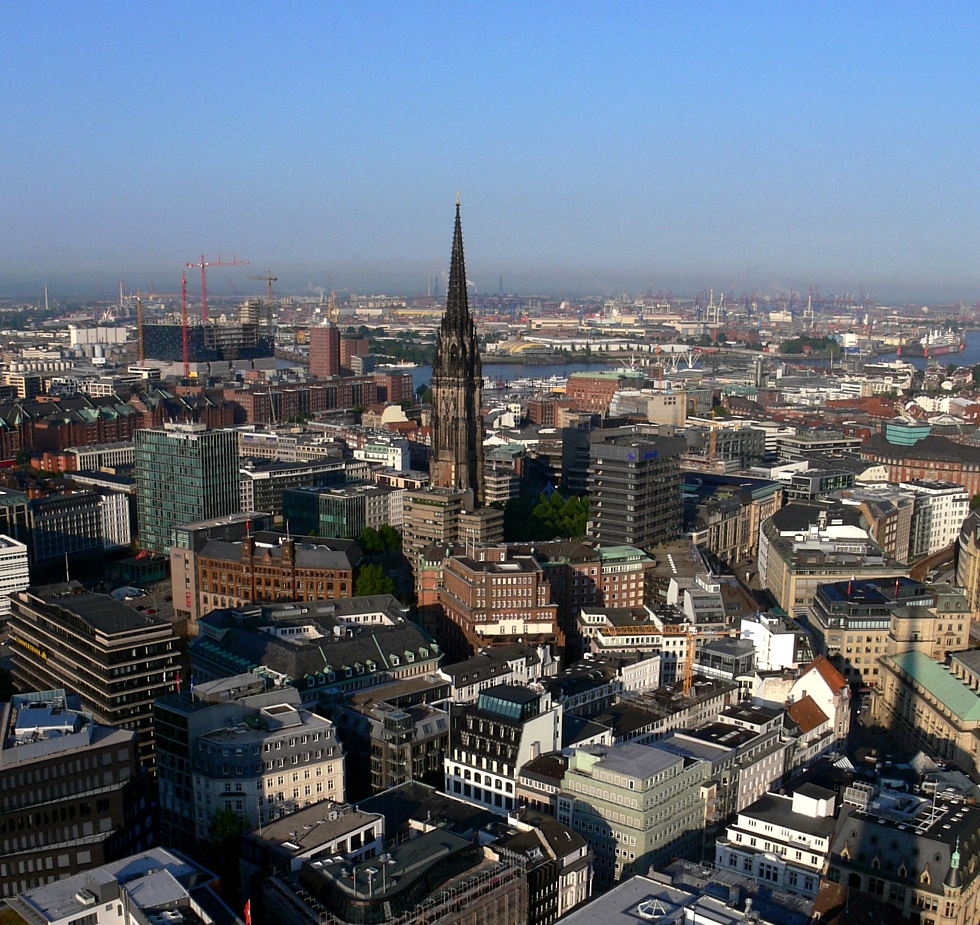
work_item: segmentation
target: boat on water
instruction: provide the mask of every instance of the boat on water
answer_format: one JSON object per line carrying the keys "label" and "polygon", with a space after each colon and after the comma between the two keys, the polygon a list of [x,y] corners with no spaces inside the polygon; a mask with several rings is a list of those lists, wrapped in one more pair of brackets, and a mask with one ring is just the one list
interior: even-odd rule
{"label": "boat on water", "polygon": [[928,333],[919,340],[898,347],[898,357],[922,357],[927,358],[962,352],[965,347],[965,333],[955,331],[951,329],[941,330],[937,329]]}

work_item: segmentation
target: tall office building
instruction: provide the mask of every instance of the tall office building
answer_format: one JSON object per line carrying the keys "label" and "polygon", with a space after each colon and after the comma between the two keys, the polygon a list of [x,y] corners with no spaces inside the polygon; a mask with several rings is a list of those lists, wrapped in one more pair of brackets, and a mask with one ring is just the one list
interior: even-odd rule
{"label": "tall office building", "polygon": [[333,324],[310,327],[309,335],[310,375],[316,378],[328,378],[340,375],[341,360],[340,355],[340,330]]}
{"label": "tall office building", "polygon": [[681,477],[678,458],[687,447],[682,439],[659,437],[634,426],[594,432],[590,448],[589,493],[590,509],[588,535],[600,543],[647,548],[668,542],[679,534],[682,520]]}
{"label": "tall office building", "polygon": [[178,639],[169,623],[157,615],[145,614],[106,595],[85,592],[77,582],[12,593],[9,632],[14,641],[13,676],[16,688],[21,691],[62,689],[80,694],[81,707],[101,723],[136,730],[138,754],[144,765],[151,769],[156,765],[151,704],[178,684]]}
{"label": "tall office building", "polygon": [[485,502],[482,403],[482,365],[474,322],[469,312],[459,205],[457,201],[455,225],[446,307],[437,340],[431,387],[433,395],[432,436],[430,459],[430,483],[432,487],[473,492],[474,504],[481,505]]}
{"label": "tall office building", "polygon": [[78,699],[59,689],[13,696],[9,703],[0,704],[0,789],[5,794],[0,809],[0,832],[3,836],[0,869],[0,892],[4,898],[123,856],[154,840],[152,813],[146,806],[148,776],[140,770],[134,731],[101,725],[79,709]]}
{"label": "tall office building", "polygon": [[238,433],[228,430],[209,430],[201,424],[167,424],[164,428],[138,430],[135,437],[138,530],[141,548],[169,557],[172,527],[232,514],[240,511]]}

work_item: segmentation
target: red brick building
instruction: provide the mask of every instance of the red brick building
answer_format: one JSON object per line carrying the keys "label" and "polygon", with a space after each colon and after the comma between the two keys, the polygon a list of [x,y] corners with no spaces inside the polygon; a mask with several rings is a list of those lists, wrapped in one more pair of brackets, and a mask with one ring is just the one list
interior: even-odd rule
{"label": "red brick building", "polygon": [[414,381],[411,373],[380,372],[373,374],[377,387],[377,401],[382,402],[400,403],[406,401],[414,401]]}
{"label": "red brick building", "polygon": [[608,412],[614,394],[621,389],[641,389],[646,383],[646,375],[630,370],[608,370],[594,373],[574,373],[568,378],[566,386],[566,397],[577,410],[603,414]]}
{"label": "red brick building", "polygon": [[341,375],[341,364],[340,331],[334,324],[324,326],[310,327],[309,334],[310,376],[317,378],[329,378]]}
{"label": "red brick building", "polygon": [[204,614],[213,609],[240,606],[250,602],[313,601],[347,598],[353,596],[354,564],[361,554],[356,544],[347,541],[298,543],[289,538],[276,545],[260,544],[250,537],[236,543],[211,540],[197,556],[195,564],[199,613]]}
{"label": "red brick building", "polygon": [[859,449],[861,459],[886,466],[888,482],[896,483],[925,479],[941,480],[961,485],[972,496],[980,492],[980,447],[956,443],[944,437],[930,435],[911,446],[904,446],[889,443],[883,434],[872,434]]}

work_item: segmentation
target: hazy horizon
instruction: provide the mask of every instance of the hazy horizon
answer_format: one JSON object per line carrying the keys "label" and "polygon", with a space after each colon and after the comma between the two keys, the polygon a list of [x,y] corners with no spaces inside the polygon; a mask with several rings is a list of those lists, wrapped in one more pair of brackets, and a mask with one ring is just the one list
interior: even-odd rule
{"label": "hazy horizon", "polygon": [[[0,229],[0,292],[36,299],[46,283],[52,296],[114,294],[122,278],[129,288],[175,292],[184,262],[235,254],[251,267],[214,270],[208,288],[218,294],[263,292],[247,275],[273,272],[283,293],[312,286],[407,295],[425,293],[428,278],[448,267],[455,193],[461,192],[468,274],[482,292],[509,292],[558,296],[719,291],[866,293],[881,302],[980,301],[980,274],[974,250],[980,224],[973,92],[980,68],[971,44],[980,22],[977,6],[727,4],[487,4],[301,3],[283,6],[151,2],[135,6],[13,4],[6,12],[0,162],[7,208]],[[200,278],[191,270],[190,293],[196,299]]]}

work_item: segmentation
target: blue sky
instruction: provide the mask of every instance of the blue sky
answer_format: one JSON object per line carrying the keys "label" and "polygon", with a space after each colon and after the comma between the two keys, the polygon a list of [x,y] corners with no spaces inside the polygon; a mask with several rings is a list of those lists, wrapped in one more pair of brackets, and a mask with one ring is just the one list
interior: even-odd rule
{"label": "blue sky", "polygon": [[261,288],[244,277],[271,268],[283,290],[315,285],[418,293],[449,262],[454,196],[461,193],[469,274],[481,289],[559,293],[665,290],[692,294],[704,288],[773,292],[818,285],[823,293],[864,290],[881,298],[980,300],[977,94],[980,5],[876,3],[204,3],[8,3],[0,10],[0,203],[0,292],[32,291],[41,283],[94,295],[96,283],[174,291],[184,261],[233,253],[253,261],[250,269],[216,271],[208,287]]}

